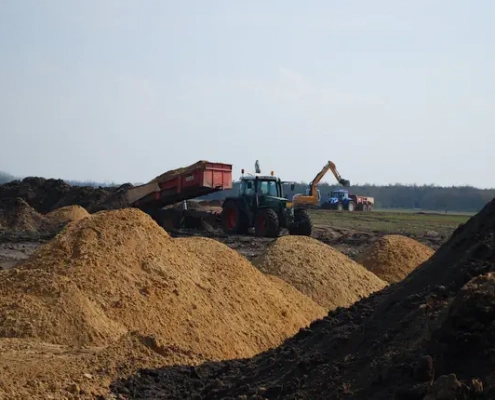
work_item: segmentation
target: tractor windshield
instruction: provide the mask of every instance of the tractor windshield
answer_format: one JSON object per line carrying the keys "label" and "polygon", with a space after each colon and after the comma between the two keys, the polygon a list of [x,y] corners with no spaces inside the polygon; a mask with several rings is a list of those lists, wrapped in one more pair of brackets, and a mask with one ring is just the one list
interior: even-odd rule
{"label": "tractor windshield", "polygon": [[279,186],[276,181],[260,181],[262,180],[258,181],[258,193],[261,195],[265,195],[277,197],[281,197],[280,193],[279,192]]}
{"label": "tractor windshield", "polygon": [[341,199],[345,198],[345,192],[339,191],[335,191],[337,192],[332,192],[331,195],[332,198],[336,198]]}

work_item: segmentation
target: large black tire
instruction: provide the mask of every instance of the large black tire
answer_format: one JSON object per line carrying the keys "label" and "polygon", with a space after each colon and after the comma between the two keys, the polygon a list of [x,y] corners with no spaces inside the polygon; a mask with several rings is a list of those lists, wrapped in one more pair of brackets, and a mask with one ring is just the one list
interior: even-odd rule
{"label": "large black tire", "polygon": [[355,209],[355,205],[353,201],[349,201],[348,206],[347,204],[347,209],[349,212],[353,212]]}
{"label": "large black tire", "polygon": [[299,210],[295,211],[294,222],[289,228],[289,235],[311,236],[312,232],[312,222],[310,217],[306,210]]}
{"label": "large black tire", "polygon": [[254,226],[255,230],[255,235],[258,237],[265,237],[274,238],[280,236],[280,222],[278,217],[274,210],[270,209],[261,209],[256,213],[255,218]]}
{"label": "large black tire", "polygon": [[247,232],[249,227],[248,223],[247,218],[244,213],[240,209],[235,201],[228,201],[224,203],[221,215],[221,224],[223,231],[227,234],[243,234]]}

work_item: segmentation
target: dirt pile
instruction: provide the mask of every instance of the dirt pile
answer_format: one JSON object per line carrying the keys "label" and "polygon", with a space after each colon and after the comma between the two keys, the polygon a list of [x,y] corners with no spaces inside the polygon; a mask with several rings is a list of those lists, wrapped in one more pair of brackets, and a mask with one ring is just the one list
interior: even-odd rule
{"label": "dirt pile", "polygon": [[124,197],[125,190],[133,185],[127,184],[117,187],[108,187],[72,186],[62,180],[56,179],[48,179],[33,177],[29,177],[19,181],[13,181],[0,186],[0,199],[10,199],[21,198],[38,212],[44,214],[59,208],[70,205],[79,205],[83,207],[91,213],[101,210],[119,208],[126,204]]}
{"label": "dirt pile", "polygon": [[178,175],[183,174],[187,172],[191,172],[197,169],[205,167],[203,166],[209,162],[201,160],[197,162],[186,167],[170,170],[164,173],[150,181],[151,182],[161,182],[165,180],[169,179]]}
{"label": "dirt pile", "polygon": [[77,206],[68,206],[56,209],[46,215],[48,219],[56,223],[62,224],[66,224],[72,222],[76,222],[80,220],[89,216],[90,215],[83,207],[75,205]]}
{"label": "dirt pile", "polygon": [[185,368],[178,367],[141,371],[130,380],[114,382],[113,389],[117,394],[130,390],[137,394],[132,398],[236,398],[240,396],[270,398],[392,399],[495,399],[494,322],[493,310],[495,306],[493,271],[495,271],[495,199],[485,208],[456,230],[448,241],[426,262],[414,270],[402,281],[366,298],[348,309],[339,309],[301,331],[278,348],[247,360],[204,364],[195,370],[195,377]]}
{"label": "dirt pile", "polygon": [[308,237],[296,236],[286,236],[278,239],[269,247],[265,253],[253,260],[253,264],[266,274],[274,275],[286,281],[328,310],[332,310],[338,307],[347,307],[364,297],[385,287],[386,283],[375,275],[333,248],[317,240]]}
{"label": "dirt pile", "polygon": [[0,398],[13,400],[36,399],[83,399],[108,398],[108,387],[112,379],[129,375],[141,367],[159,366],[179,364],[195,365],[203,361],[195,356],[179,352],[171,347],[163,346],[153,337],[131,333],[123,336],[117,341],[106,348],[98,347],[86,347],[82,349],[71,346],[55,345],[34,340],[18,339],[0,339],[0,350],[2,354],[0,361]]}
{"label": "dirt pile", "polygon": [[430,258],[435,253],[432,249],[410,238],[399,235],[385,235],[372,244],[370,248],[358,259],[358,262],[363,265],[370,271],[389,283],[394,283],[403,280],[407,275],[421,264]]}
{"label": "dirt pile", "polygon": [[209,359],[218,359],[250,356],[274,346],[313,320],[324,315],[324,311],[309,299],[300,294],[294,298],[288,298],[244,258],[226,246],[213,241],[194,239],[174,240],[147,215],[134,208],[115,211],[98,213],[67,226],[65,230],[15,269],[0,273],[0,337],[33,338],[60,345],[107,345],[126,333],[136,331],[143,335],[153,335],[167,346],[173,346]]}
{"label": "dirt pile", "polygon": [[31,232],[50,229],[53,229],[53,224],[47,219],[36,211],[23,200],[19,198],[15,198],[13,199],[4,199],[0,200],[0,225],[4,229],[18,231],[24,231]]}

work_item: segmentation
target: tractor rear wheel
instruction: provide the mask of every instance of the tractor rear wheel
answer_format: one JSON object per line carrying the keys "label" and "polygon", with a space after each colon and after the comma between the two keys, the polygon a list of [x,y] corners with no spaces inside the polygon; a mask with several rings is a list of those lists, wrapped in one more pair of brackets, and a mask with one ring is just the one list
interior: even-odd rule
{"label": "tractor rear wheel", "polygon": [[255,230],[255,235],[258,237],[267,237],[274,238],[279,236],[280,232],[280,223],[277,214],[271,209],[261,209],[256,213],[255,218],[254,226]]}
{"label": "tractor rear wheel", "polygon": [[223,206],[222,212],[220,217],[221,221],[221,225],[224,232],[228,234],[242,234],[247,232],[248,228],[248,224],[247,219],[245,215],[239,208],[235,201],[227,201]]}
{"label": "tractor rear wheel", "polygon": [[289,226],[289,235],[311,236],[312,230],[312,222],[308,213],[304,210],[296,210],[294,217],[294,223]]}
{"label": "tractor rear wheel", "polygon": [[349,201],[348,206],[347,208],[349,212],[353,212],[355,210],[355,206],[353,201]]}

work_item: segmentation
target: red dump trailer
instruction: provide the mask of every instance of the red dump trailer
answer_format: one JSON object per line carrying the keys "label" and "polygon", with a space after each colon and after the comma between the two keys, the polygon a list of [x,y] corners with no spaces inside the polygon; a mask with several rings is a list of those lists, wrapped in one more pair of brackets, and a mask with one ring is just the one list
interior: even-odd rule
{"label": "red dump trailer", "polygon": [[349,195],[349,199],[350,197],[355,203],[355,209],[358,211],[372,211],[374,204],[374,198],[372,197],[367,196]]}
{"label": "red dump trailer", "polygon": [[231,189],[233,185],[232,180],[232,165],[205,161],[200,161],[190,166],[169,171],[157,177],[148,183],[129,189],[126,194],[129,205],[140,209],[152,216],[158,223],[166,228],[186,226],[194,228],[205,220],[210,220],[217,217],[212,212],[197,210],[188,210],[184,208],[173,208],[163,209],[165,207],[223,190]]}

